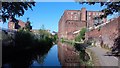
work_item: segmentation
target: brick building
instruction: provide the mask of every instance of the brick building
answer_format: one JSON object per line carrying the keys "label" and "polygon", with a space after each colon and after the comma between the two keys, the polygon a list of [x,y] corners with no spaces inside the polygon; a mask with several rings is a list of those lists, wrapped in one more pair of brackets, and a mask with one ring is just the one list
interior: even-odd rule
{"label": "brick building", "polygon": [[8,29],[11,29],[12,30],[25,27],[25,22],[24,22],[20,20],[18,20],[18,24],[16,24],[16,23],[11,20],[13,19],[9,19],[8,25]]}
{"label": "brick building", "polygon": [[85,27],[89,28],[93,28],[96,23],[102,23],[106,22],[106,19],[99,20],[95,20],[94,18],[99,16],[103,14],[105,14],[99,11],[87,11],[86,8],[82,8],[81,10],[65,10],[64,14],[62,15],[60,20],[59,23],[58,37],[60,38],[73,39],[74,39],[77,34],[73,32],[79,31],[77,32],[81,31],[79,30]]}

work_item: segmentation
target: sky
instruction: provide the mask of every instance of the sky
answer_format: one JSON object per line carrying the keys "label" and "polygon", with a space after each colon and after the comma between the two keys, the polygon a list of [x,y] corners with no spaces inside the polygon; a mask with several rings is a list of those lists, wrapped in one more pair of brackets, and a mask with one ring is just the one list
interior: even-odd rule
{"label": "sky", "polygon": [[[54,31],[58,32],[58,23],[65,10],[81,10],[82,7],[84,7],[88,10],[95,11],[99,11],[105,7],[102,7],[98,4],[93,5],[81,4],[74,2],[36,2],[35,7],[33,7],[33,10],[28,9],[22,17],[17,17],[17,19],[19,19],[23,21],[23,22],[27,22],[26,21],[29,16],[29,19],[32,23],[31,22],[33,29],[38,29],[42,28],[42,26],[43,24],[45,29],[49,29],[51,32]],[[0,23],[0,27],[1,26],[4,28],[8,28],[8,24],[7,26],[8,23],[3,23],[5,24]],[[110,15],[109,18],[111,17]]]}

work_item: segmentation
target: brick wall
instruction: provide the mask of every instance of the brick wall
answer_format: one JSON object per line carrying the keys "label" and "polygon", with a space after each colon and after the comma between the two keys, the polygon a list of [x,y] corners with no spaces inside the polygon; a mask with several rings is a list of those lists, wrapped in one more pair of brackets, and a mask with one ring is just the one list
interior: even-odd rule
{"label": "brick wall", "polygon": [[[116,39],[120,33],[120,26],[119,28],[120,24],[120,17],[117,18],[111,21],[105,25],[100,27],[101,28],[94,29],[86,33],[86,40],[90,39],[91,38],[96,41],[97,44],[100,44],[103,40],[103,44],[110,46],[109,47],[113,46],[114,42],[114,39]],[[99,46],[101,45],[96,45]]]}

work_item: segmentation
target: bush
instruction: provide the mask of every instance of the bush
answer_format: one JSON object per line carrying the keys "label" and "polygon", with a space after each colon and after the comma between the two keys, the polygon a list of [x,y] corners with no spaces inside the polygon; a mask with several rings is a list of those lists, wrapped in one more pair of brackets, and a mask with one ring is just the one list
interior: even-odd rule
{"label": "bush", "polygon": [[114,44],[114,45],[116,48],[117,49],[120,51],[120,36],[119,36],[115,39]]}
{"label": "bush", "polygon": [[86,28],[82,28],[79,34],[76,36],[75,41],[79,41],[80,42],[82,38],[84,41],[85,37],[85,32],[87,31]]}
{"label": "bush", "polygon": [[23,47],[32,46],[33,44],[34,38],[32,33],[28,31],[21,30],[19,31],[15,34],[15,45],[19,47]]}

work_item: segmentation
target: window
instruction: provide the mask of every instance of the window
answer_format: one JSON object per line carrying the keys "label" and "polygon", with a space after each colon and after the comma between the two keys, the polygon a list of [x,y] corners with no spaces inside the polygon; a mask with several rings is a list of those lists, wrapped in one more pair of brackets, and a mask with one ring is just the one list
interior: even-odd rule
{"label": "window", "polygon": [[70,13],[73,14],[73,12]]}
{"label": "window", "polygon": [[68,11],[67,14],[70,14]]}
{"label": "window", "polygon": [[75,19],[78,17],[74,16]]}
{"label": "window", "polygon": [[77,14],[75,11],[74,14]]}
{"label": "window", "polygon": [[70,25],[70,22],[69,23]]}

